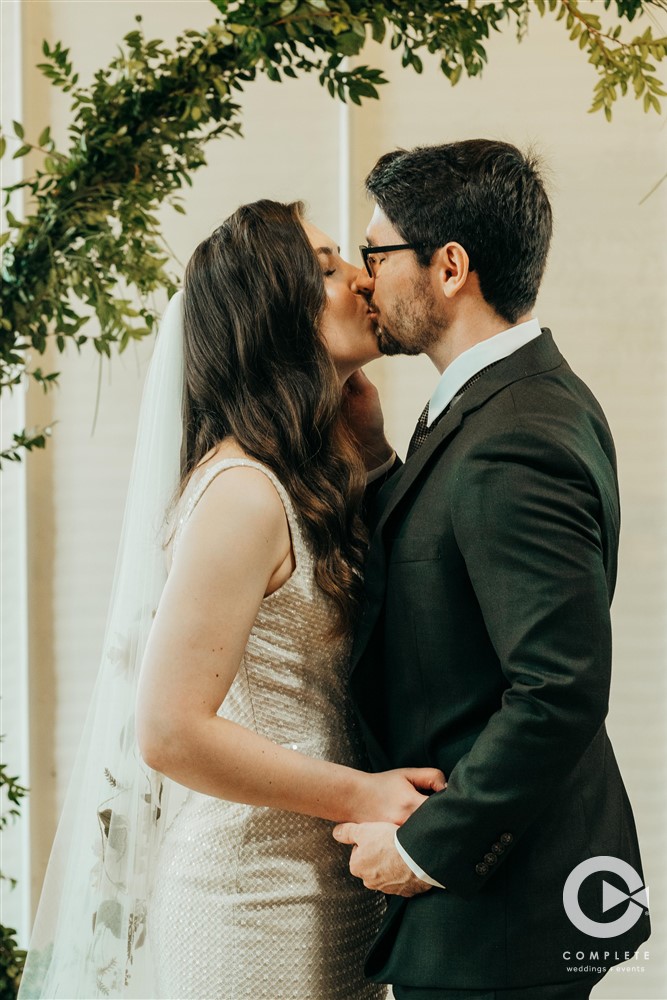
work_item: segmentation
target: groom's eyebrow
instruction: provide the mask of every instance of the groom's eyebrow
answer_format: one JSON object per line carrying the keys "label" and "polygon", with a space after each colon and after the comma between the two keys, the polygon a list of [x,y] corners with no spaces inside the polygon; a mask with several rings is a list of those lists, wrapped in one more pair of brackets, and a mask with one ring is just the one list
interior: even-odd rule
{"label": "groom's eyebrow", "polygon": [[341,248],[337,246],[336,250],[330,247],[323,246],[316,249],[316,253],[325,255],[330,256],[337,252],[339,255],[341,252]]}

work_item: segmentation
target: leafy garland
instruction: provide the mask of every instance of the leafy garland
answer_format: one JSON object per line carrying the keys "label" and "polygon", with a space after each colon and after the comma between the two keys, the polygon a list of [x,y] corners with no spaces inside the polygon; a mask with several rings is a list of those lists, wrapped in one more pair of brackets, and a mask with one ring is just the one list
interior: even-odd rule
{"label": "leafy garland", "polygon": [[[235,96],[261,72],[274,81],[314,71],[332,96],[358,103],[378,96],[378,86],[387,82],[381,71],[364,65],[344,69],[343,58],[359,56],[368,36],[381,43],[389,34],[392,49],[402,49],[402,64],[422,72],[420,50],[439,55],[442,72],[454,86],[463,74],[478,76],[487,61],[485,45],[491,33],[514,22],[518,39],[525,37],[531,12],[555,14],[599,74],[590,111],[602,110],[610,121],[614,101],[631,87],[646,111],[661,112],[659,97],[666,95],[653,65],[667,55],[667,37],[653,37],[651,26],[629,41],[621,40],[621,24],[604,30],[599,16],[579,9],[578,0],[500,0],[482,4],[452,0],[401,0],[393,3],[329,0],[212,0],[220,16],[207,31],[184,31],[171,51],[159,40],[146,41],[140,29],[125,36],[125,49],[85,87],[80,85],[66,48],[44,42],[41,70],[54,86],[73,96],[68,151],[57,150],[47,126],[34,143],[27,140],[21,123],[13,123],[14,159],[35,151],[42,155],[41,165],[30,178],[5,189],[7,206],[12,193],[22,188],[29,196],[30,214],[21,222],[8,209],[3,256],[0,325],[0,391],[11,389],[30,377],[48,391],[57,381],[58,373],[31,366],[32,355],[44,353],[51,338],[60,353],[71,341],[79,350],[90,341],[101,358],[152,333],[157,319],[148,296],[159,288],[173,293],[176,279],[167,270],[170,254],[161,236],[155,210],[165,201],[183,213],[180,195],[192,172],[205,164],[204,146],[215,137],[241,133],[241,110]],[[51,427],[14,433],[12,445],[0,454],[0,460],[19,460],[24,451],[45,446]],[[667,11],[667,0],[603,0],[605,11],[614,4],[619,18],[630,22],[652,8]],[[98,319],[99,333],[82,332],[92,315]],[[5,151],[8,139],[0,133],[0,157]]]}
{"label": "leafy garland", "polygon": [[[25,950],[19,948],[16,938],[17,930],[0,924],[0,997],[12,997],[16,995],[26,956]],[[10,775],[6,763],[0,763],[0,832],[19,818],[21,802],[29,790],[20,784],[18,776]],[[0,870],[0,882],[7,882],[13,890],[17,881]],[[5,738],[0,735],[0,743]]]}

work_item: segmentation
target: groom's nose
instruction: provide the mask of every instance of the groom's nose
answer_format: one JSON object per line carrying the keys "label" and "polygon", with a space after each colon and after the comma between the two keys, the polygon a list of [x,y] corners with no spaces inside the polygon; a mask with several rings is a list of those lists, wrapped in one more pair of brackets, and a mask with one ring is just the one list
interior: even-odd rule
{"label": "groom's nose", "polygon": [[364,265],[362,265],[358,271],[353,281],[352,290],[365,295],[368,297],[373,294],[375,282],[374,278],[369,275]]}

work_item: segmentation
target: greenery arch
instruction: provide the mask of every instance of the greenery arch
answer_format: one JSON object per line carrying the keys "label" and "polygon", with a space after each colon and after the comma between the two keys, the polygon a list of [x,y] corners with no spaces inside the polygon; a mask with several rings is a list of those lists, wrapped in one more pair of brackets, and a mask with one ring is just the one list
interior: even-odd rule
{"label": "greenery arch", "polygon": [[[20,221],[7,209],[3,256],[0,326],[0,391],[10,390],[30,377],[48,391],[59,375],[33,366],[33,356],[43,354],[51,337],[61,353],[69,341],[79,349],[90,343],[102,357],[152,333],[156,319],[147,296],[157,288],[175,289],[154,210],[165,200],[182,213],[180,193],[193,171],[206,164],[204,146],[217,136],[241,132],[241,109],[236,95],[261,72],[274,81],[313,71],[332,96],[357,103],[378,97],[378,87],[387,82],[380,71],[363,64],[347,69],[344,58],[359,56],[368,36],[402,50],[402,64],[422,72],[420,50],[439,55],[441,70],[453,86],[465,74],[480,75],[487,59],[486,44],[492,32],[513,26],[520,41],[527,32],[530,15],[555,16],[598,73],[590,111],[602,111],[610,121],[615,99],[631,90],[647,111],[661,112],[659,97],[665,95],[653,65],[667,55],[667,37],[654,37],[652,26],[626,40],[622,23],[667,10],[667,0],[602,0],[601,6],[617,15],[613,27],[603,27],[600,16],[580,8],[578,0],[400,0],[390,3],[347,0],[213,0],[218,17],[207,31],[184,31],[170,51],[160,40],[146,40],[139,28],[126,36],[120,54],[86,86],[81,85],[65,48],[44,42],[42,72],[54,85],[73,97],[68,150],[57,150],[47,126],[34,143],[27,140],[21,123],[13,123],[14,159],[38,150],[42,163],[31,177],[6,189],[6,207],[13,192],[22,188],[28,196],[29,213]],[[50,427],[14,433],[12,445],[0,453],[0,460],[19,460],[24,451],[45,446]],[[100,329],[91,335],[83,329],[94,315]],[[0,156],[5,152],[9,136],[0,134]]]}

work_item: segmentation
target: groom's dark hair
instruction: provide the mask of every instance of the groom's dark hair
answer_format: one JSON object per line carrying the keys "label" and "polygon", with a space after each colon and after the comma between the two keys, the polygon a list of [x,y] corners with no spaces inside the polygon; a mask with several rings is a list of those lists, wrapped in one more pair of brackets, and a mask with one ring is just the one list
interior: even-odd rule
{"label": "groom's dark hair", "polygon": [[433,146],[418,147],[410,151],[396,150],[381,157],[366,179],[367,190],[405,241],[416,246],[417,259],[422,266],[428,266],[436,250],[452,240],[463,246],[477,275],[483,297],[507,322],[513,323],[534,306],[546,263],[552,231],[552,212],[534,153],[525,155],[513,145],[500,141],[476,139]]}

